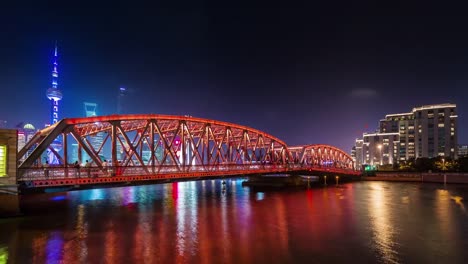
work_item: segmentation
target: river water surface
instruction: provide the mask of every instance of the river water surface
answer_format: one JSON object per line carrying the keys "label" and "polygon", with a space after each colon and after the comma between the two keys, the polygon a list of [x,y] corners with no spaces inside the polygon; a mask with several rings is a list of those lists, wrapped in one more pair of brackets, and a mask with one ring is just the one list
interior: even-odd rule
{"label": "river water surface", "polygon": [[21,217],[0,219],[0,263],[360,263],[465,263],[468,258],[468,214],[467,209],[468,185],[454,185],[378,182],[359,182],[341,185],[298,190],[255,190],[241,185],[242,179],[227,179],[225,186],[221,180],[211,180],[76,191],[65,193],[36,194],[22,197],[21,203],[25,216]]}

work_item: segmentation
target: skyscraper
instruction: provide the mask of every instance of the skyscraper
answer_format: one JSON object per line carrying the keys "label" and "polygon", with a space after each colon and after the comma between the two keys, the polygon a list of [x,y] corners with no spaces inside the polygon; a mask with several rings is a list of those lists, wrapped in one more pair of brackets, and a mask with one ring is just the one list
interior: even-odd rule
{"label": "skyscraper", "polygon": [[[56,124],[59,120],[59,102],[63,97],[62,93],[58,88],[58,52],[57,43],[56,41],[55,46],[53,59],[52,78],[52,86],[47,89],[46,95],[50,102],[50,125]],[[47,152],[47,159],[50,164],[59,164],[59,161],[55,154],[49,150]],[[55,151],[59,152],[62,147],[61,141],[57,138],[51,144]]]}
{"label": "skyscraper", "polygon": [[[120,87],[118,92],[117,103],[117,114],[121,114],[125,112],[124,105],[125,98],[127,95],[127,89],[123,87]],[[124,153],[123,148],[121,144],[117,144],[117,160],[122,160]]]}
{"label": "skyscraper", "polygon": [[124,105],[125,98],[127,95],[127,89],[123,87],[120,87],[117,99],[117,114],[123,114],[121,113],[125,112]]}
{"label": "skyscraper", "polygon": [[[91,145],[94,149],[96,152],[100,149],[104,139],[104,135],[103,131],[98,133],[90,136],[89,141]],[[85,116],[88,117],[92,117],[97,116],[97,107],[98,105],[96,103],[84,102],[84,106]],[[86,160],[91,160],[91,159],[86,152],[83,152],[83,159]]]}

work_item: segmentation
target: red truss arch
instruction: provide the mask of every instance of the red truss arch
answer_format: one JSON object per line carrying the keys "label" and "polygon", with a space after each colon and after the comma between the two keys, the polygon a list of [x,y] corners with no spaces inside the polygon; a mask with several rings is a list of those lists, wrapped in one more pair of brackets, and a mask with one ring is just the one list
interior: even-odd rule
{"label": "red truss arch", "polygon": [[[203,171],[207,172],[216,170],[223,166],[254,164],[284,164],[288,161],[287,145],[279,139],[262,131],[236,124],[215,120],[193,117],[149,114],[147,115],[116,115],[80,118],[68,118],[39,131],[18,153],[20,177],[22,171],[41,165],[41,158],[46,151],[51,151],[57,158],[62,166],[67,167],[75,161],[70,157],[76,157],[77,161],[83,164],[84,154],[89,159],[93,168],[103,170],[103,157],[110,161],[112,165],[118,164],[123,167],[138,167],[141,174],[150,175],[171,171],[178,172]],[[63,146],[61,150],[54,149],[53,142],[61,141]],[[98,135],[101,139],[97,144],[95,139]]]}
{"label": "red truss arch", "polygon": [[289,147],[288,149],[292,159],[294,160],[294,163],[299,164],[311,166],[328,167],[344,169],[354,169],[354,162],[352,158],[349,154],[342,150],[333,146],[321,144],[311,144],[313,145],[308,145]]}

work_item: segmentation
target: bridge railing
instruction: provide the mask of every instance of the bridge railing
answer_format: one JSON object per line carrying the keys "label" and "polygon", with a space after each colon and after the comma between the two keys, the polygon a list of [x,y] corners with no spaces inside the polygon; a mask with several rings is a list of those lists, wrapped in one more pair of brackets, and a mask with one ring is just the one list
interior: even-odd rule
{"label": "bridge railing", "polygon": [[304,170],[317,171],[333,173],[341,173],[356,174],[356,171],[348,169],[337,168],[322,166],[316,166],[296,164],[221,164],[208,166],[200,165],[181,166],[171,165],[145,166],[109,166],[101,168],[97,167],[84,167],[76,168],[71,166],[65,167],[52,166],[44,168],[39,167],[25,168],[18,169],[18,181],[45,180],[60,179],[83,178],[111,177],[118,176],[138,176],[147,175],[170,174],[184,174],[210,172],[217,175],[221,174],[225,175],[234,174],[239,174],[239,172],[254,173],[263,173],[284,171],[282,172]]}
{"label": "bridge railing", "polygon": [[52,166],[44,168],[38,167],[18,169],[18,181],[33,180],[58,179],[73,178],[127,176],[165,174],[183,174],[201,172],[224,172],[227,176],[229,172],[248,171],[250,172],[255,171],[263,172],[264,171],[274,171],[281,170],[296,169],[300,167],[296,165],[288,166],[289,165],[275,164],[227,164],[223,165],[208,166],[200,165],[182,166],[170,165],[146,166],[110,166],[101,168],[97,167],[85,167],[75,168],[71,166],[67,167],[60,166]]}

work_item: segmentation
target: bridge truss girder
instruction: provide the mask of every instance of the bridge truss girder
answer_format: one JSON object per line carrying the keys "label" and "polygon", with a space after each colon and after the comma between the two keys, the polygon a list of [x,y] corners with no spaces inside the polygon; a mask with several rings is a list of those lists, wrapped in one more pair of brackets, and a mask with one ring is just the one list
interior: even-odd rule
{"label": "bridge truss girder", "polygon": [[[93,167],[103,168],[103,162],[100,157],[109,152],[108,158],[113,165],[128,166],[142,166],[146,174],[156,174],[165,166],[174,166],[178,172],[187,172],[194,166],[202,167],[207,171],[213,170],[217,166],[225,164],[241,164],[270,163],[285,164],[290,158],[286,144],[277,138],[258,130],[240,125],[214,120],[182,116],[154,115],[113,115],[95,117],[64,119],[53,125],[38,132],[18,154],[18,160],[22,160],[18,169],[27,169],[41,164],[41,157],[45,150],[51,150],[65,168],[75,161],[68,160],[74,150],[81,164],[82,153],[86,153],[90,158]],[[91,143],[91,139],[99,134],[103,137],[102,143],[98,145]],[[53,142],[58,140],[63,143],[63,149],[57,152],[53,146]],[[69,149],[72,142],[78,145],[77,149]],[[122,156],[118,161],[118,152],[120,148]]]}
{"label": "bridge truss girder", "polygon": [[350,169],[354,169],[354,162],[351,156],[347,153],[340,149],[330,145],[320,144],[312,144],[309,145],[289,147],[288,150],[291,157],[296,164],[302,164],[308,166],[327,166],[337,168]]}

